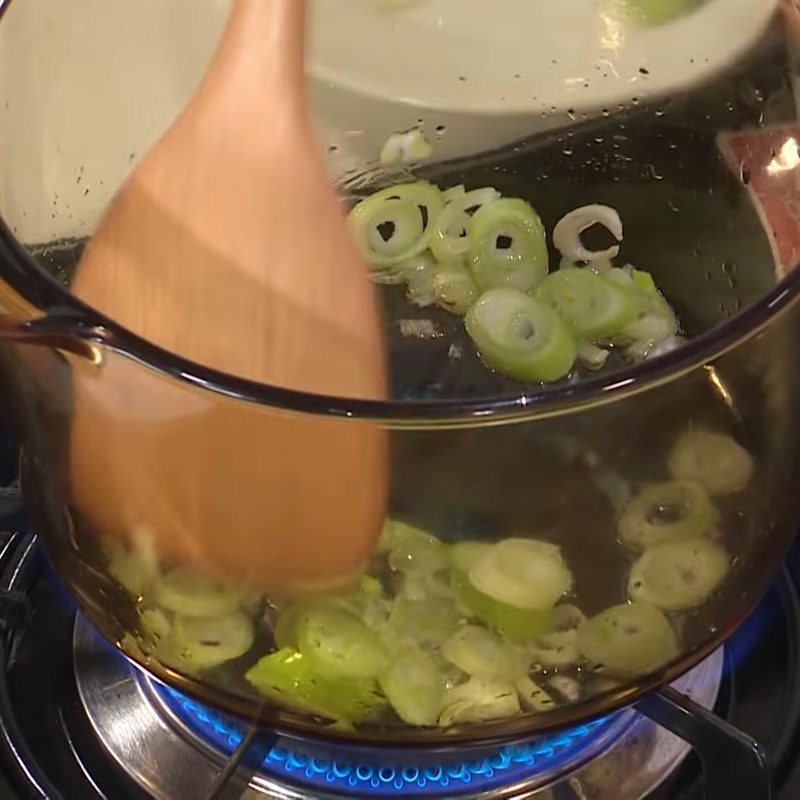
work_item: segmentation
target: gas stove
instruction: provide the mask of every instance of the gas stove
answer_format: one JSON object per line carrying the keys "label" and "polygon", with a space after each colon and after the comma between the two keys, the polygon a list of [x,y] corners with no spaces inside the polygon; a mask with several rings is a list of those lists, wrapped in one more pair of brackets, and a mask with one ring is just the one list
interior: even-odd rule
{"label": "gas stove", "polygon": [[690,800],[785,800],[800,797],[800,673],[797,656],[800,639],[800,551],[791,555],[767,598],[727,644],[676,683],[639,701],[636,706],[567,730],[504,746],[402,752],[326,745],[282,737],[231,718],[145,676],[99,636],[82,617],[47,564],[32,533],[12,474],[0,497],[0,798],[158,800],[344,800],[348,798],[445,798],[449,800]]}

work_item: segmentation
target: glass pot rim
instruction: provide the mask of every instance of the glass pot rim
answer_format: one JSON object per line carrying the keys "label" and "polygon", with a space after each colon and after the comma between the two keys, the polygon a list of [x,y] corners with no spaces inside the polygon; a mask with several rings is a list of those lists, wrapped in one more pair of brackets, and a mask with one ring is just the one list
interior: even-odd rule
{"label": "glass pot rim", "polygon": [[[0,213],[0,279],[46,315],[43,319],[11,323],[19,339],[31,341],[48,339],[74,344],[82,355],[91,355],[92,345],[108,348],[174,380],[229,397],[282,411],[322,416],[353,418],[399,428],[438,426],[470,426],[495,423],[511,419],[545,417],[576,409],[599,405],[667,383],[725,353],[757,333],[800,295],[800,271],[795,264],[770,290],[751,305],[671,351],[620,370],[614,370],[571,383],[565,380],[518,393],[469,398],[381,400],[329,396],[260,383],[204,366],[151,343],[76,298],[34,259],[28,250],[15,237]],[[13,1],[0,0],[0,22]]]}
{"label": "glass pot rim", "polygon": [[669,352],[623,369],[599,374],[574,383],[562,381],[512,395],[449,399],[403,400],[356,399],[316,394],[252,381],[201,365],[145,340],[75,297],[34,259],[0,217],[0,277],[26,301],[45,313],[45,317],[18,324],[20,338],[33,341],[38,334],[108,348],[172,379],[208,391],[282,411],[387,423],[401,428],[441,424],[472,425],[516,418],[549,416],[580,407],[592,407],[669,382],[732,349],[761,330],[800,295],[800,268],[792,268],[762,297],[734,315]]}

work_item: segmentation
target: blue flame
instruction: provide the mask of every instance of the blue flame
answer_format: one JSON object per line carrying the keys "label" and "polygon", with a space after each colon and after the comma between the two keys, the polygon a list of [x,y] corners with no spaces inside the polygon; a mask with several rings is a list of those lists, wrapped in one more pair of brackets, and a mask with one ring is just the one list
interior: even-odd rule
{"label": "blue flame", "polygon": [[[555,770],[586,752],[618,717],[614,714],[556,734],[541,736],[521,745],[454,751],[448,754],[428,755],[418,753],[354,750],[344,745],[319,745],[280,738],[260,767],[264,775],[277,781],[290,782],[308,789],[340,790],[361,797],[455,797],[457,793],[485,791],[531,778],[536,773]],[[232,753],[241,742],[245,731],[243,724],[191,699],[169,687],[154,684],[156,690],[169,709],[195,733],[225,753]]]}

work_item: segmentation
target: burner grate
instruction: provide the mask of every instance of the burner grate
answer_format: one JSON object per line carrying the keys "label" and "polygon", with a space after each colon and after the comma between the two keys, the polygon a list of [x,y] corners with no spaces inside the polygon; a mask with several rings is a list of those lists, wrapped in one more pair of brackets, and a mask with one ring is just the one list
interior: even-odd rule
{"label": "burner grate", "polygon": [[[468,758],[457,758],[450,753],[438,757],[410,752],[360,751],[355,759],[353,748],[333,745],[321,746],[282,739],[271,749],[261,765],[261,772],[270,778],[300,784],[307,789],[337,790],[361,797],[453,797],[455,792],[472,794],[528,781],[534,776],[558,773],[566,766],[578,764],[596,752],[596,746],[606,739],[616,738],[627,730],[626,712],[619,712],[549,736],[541,736],[526,743],[471,751]],[[226,754],[231,754],[241,743],[246,733],[245,727],[238,722],[187,697],[174,689],[153,683],[154,690],[176,718],[203,740]]]}

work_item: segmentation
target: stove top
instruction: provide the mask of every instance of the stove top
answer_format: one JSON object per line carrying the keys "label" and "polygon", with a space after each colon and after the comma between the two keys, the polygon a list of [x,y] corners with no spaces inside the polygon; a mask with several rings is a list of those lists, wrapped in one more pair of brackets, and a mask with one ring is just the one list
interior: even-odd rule
{"label": "stove top", "polygon": [[26,523],[23,506],[14,486],[0,490],[0,798],[158,800],[316,800],[389,797],[501,800],[756,800],[800,798],[800,671],[797,659],[800,639],[800,550],[792,554],[768,597],[725,646],[671,687],[644,698],[637,706],[565,731],[508,746],[423,753],[333,747],[282,738],[230,718],[144,676],[91,629],[51,571]]}

